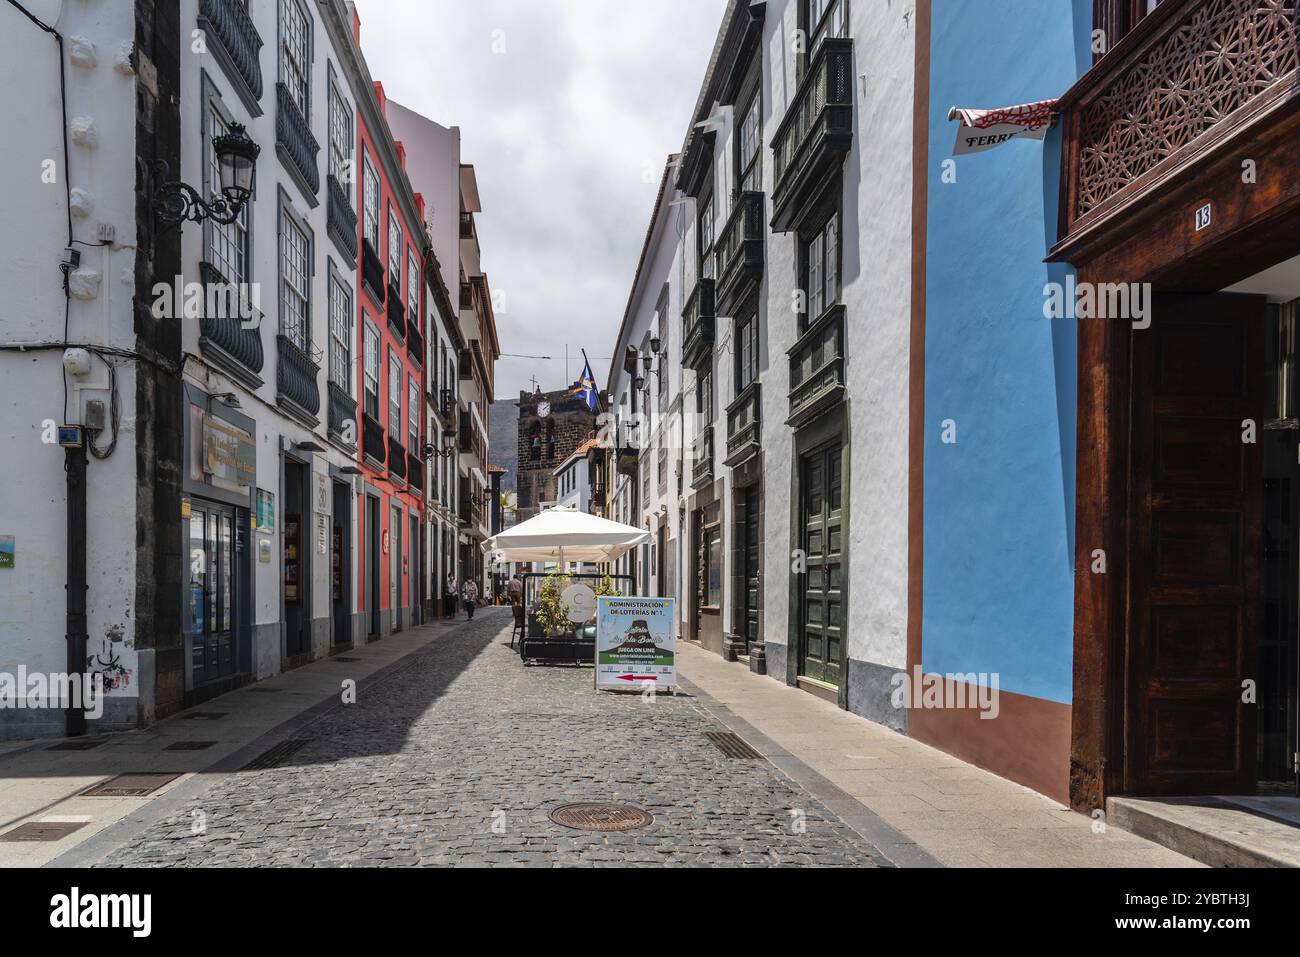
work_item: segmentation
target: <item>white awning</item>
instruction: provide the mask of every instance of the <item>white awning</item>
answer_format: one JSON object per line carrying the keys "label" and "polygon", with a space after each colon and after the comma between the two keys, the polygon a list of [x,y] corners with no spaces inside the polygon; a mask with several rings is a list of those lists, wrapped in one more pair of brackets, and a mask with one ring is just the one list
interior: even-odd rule
{"label": "white awning", "polygon": [[488,539],[487,545],[496,560],[506,562],[547,561],[598,562],[614,561],[636,546],[649,543],[652,537],[648,531],[608,520],[570,507],[549,508],[531,519]]}
{"label": "white awning", "polygon": [[964,155],[991,149],[1011,140],[1020,138],[1043,139],[1052,123],[1056,100],[1048,100],[995,109],[966,109],[954,107],[949,110],[948,120],[960,122],[954,155]]}

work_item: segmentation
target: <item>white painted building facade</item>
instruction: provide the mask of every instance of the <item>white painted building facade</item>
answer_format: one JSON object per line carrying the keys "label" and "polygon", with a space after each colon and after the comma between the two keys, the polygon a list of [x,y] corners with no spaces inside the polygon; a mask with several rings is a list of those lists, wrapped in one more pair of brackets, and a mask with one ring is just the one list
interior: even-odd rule
{"label": "white painted building facade", "polygon": [[[890,706],[890,677],[906,665],[911,182],[914,4],[886,5],[827,0],[729,4],[674,181],[667,192],[673,227],[659,231],[659,207],[614,355],[633,347],[644,358],[657,301],[668,304],[661,349],[681,376],[680,391],[667,397],[667,409],[684,411],[637,452],[637,473],[617,477],[611,516],[628,515],[628,500],[639,502],[635,522],[666,522],[677,560],[667,593],[679,596],[683,635],[730,657],[761,647],[769,676],[807,688],[867,717],[901,728],[906,713]],[[838,84],[821,126],[780,160],[777,149],[798,126],[813,83]],[[615,358],[608,399],[620,421],[629,421],[632,371]],[[670,461],[667,495],[659,478],[664,435],[679,428],[681,484],[675,489]],[[657,584],[655,564],[639,555],[638,582]],[[811,533],[810,512],[823,497],[835,503]],[[715,306],[711,330],[697,324],[700,299]],[[810,649],[810,617],[818,618],[820,649]],[[809,583],[825,577],[812,598]],[[811,490],[810,473],[825,484]]]}

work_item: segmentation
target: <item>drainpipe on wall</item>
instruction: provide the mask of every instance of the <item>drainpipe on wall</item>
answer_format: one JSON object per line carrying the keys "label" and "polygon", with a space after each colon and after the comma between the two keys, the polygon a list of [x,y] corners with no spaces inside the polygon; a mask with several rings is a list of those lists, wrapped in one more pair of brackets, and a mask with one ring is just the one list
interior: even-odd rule
{"label": "drainpipe on wall", "polygon": [[[67,497],[66,616],[67,668],[69,676],[83,681],[86,672],[87,636],[87,458],[83,431],[81,442],[75,447],[65,448],[65,466]],[[65,734],[69,737],[81,736],[86,733],[85,701],[87,688],[83,685],[80,701],[75,704],[70,697],[65,713]]]}

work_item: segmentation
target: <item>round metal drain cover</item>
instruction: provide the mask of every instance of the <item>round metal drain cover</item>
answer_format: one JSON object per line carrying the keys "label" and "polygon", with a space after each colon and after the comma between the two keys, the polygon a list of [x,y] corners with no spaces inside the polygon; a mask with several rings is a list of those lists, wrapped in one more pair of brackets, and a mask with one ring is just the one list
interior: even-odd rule
{"label": "round metal drain cover", "polygon": [[654,820],[653,816],[641,809],[633,806],[609,803],[583,803],[561,806],[550,813],[550,819],[556,823],[569,828],[611,832],[632,830],[650,825]]}

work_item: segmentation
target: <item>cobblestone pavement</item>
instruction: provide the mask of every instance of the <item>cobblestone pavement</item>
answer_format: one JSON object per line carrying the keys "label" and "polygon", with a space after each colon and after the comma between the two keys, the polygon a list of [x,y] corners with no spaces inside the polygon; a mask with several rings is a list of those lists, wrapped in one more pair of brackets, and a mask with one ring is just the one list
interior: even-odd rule
{"label": "cobblestone pavement", "polygon": [[[889,865],[879,852],[766,760],[726,758],[703,734],[723,727],[692,698],[661,695],[650,704],[637,695],[596,694],[590,669],[525,667],[508,647],[509,619],[500,612],[446,633],[372,686],[362,688],[357,702],[329,713],[299,735],[311,741],[278,768],[226,775],[175,816],[151,825],[137,841],[109,855],[108,866],[377,866],[456,866],[673,865],[678,866]],[[571,830],[549,821],[548,814],[562,804],[585,801],[616,801],[636,805],[654,815],[653,825],[616,834]],[[197,811],[205,815],[205,830],[192,834]]]}

